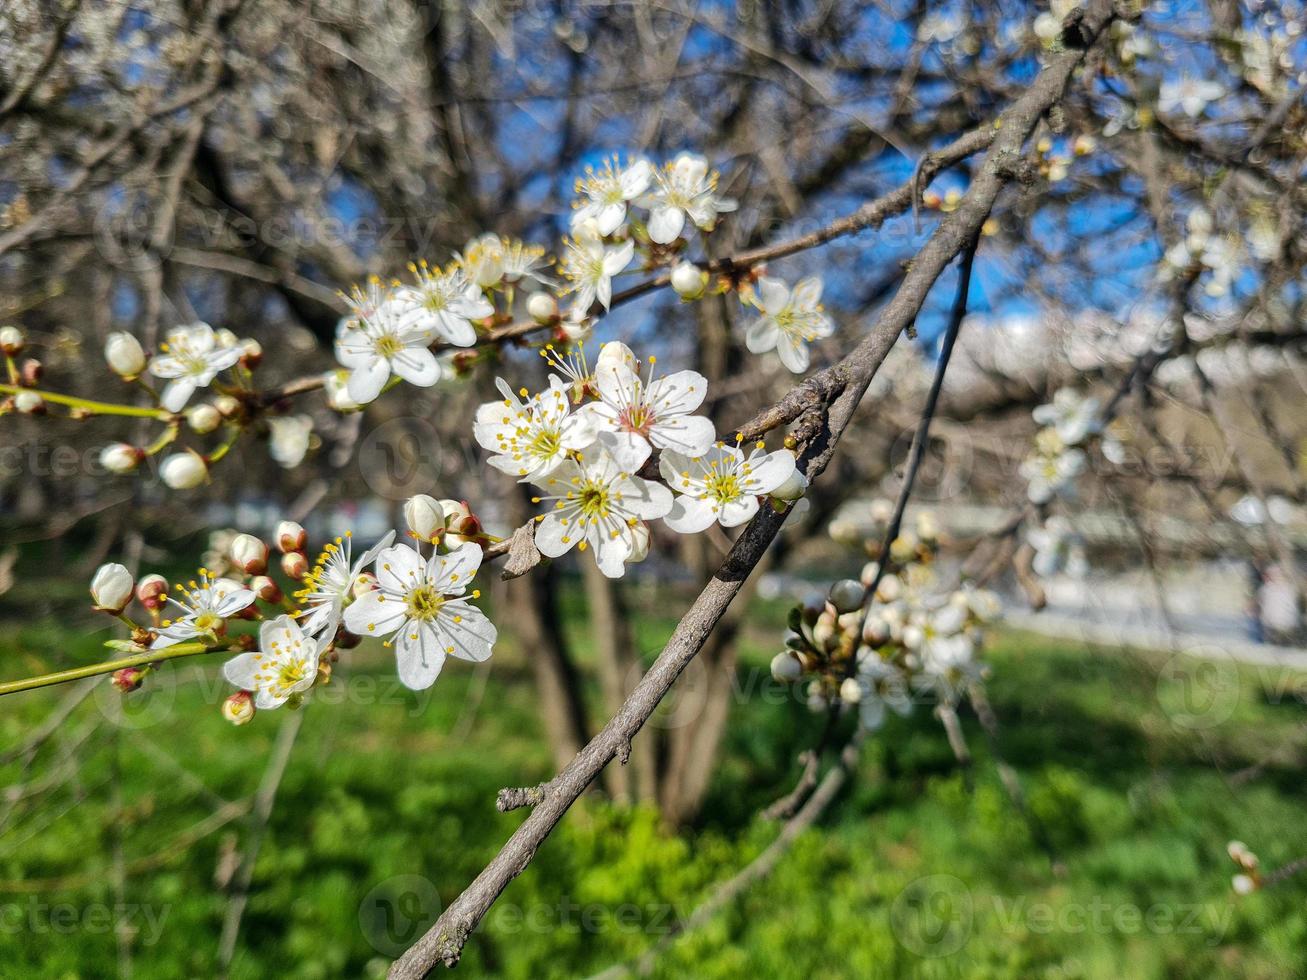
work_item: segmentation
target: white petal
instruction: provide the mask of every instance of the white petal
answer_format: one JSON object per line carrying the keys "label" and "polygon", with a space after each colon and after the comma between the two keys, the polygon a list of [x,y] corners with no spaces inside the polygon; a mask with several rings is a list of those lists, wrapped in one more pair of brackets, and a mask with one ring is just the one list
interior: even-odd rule
{"label": "white petal", "polygon": [[779,450],[768,454],[751,457],[749,474],[744,481],[749,492],[760,495],[766,494],[784,484],[795,473],[796,463],[794,455],[786,450]]}
{"label": "white petal", "polygon": [[609,453],[621,472],[633,473],[639,470],[652,453],[652,449],[648,441],[638,434],[626,431],[615,432],[605,431],[599,433],[598,444]]}
{"label": "white petal", "polygon": [[622,493],[621,506],[635,516],[647,520],[664,517],[670,511],[673,504],[672,493],[666,486],[636,477],[628,477],[613,485]]}
{"label": "white petal", "polygon": [[707,379],[697,372],[690,370],[683,370],[654,381],[649,387],[646,400],[655,410],[656,416],[668,413],[685,414],[693,411],[701,405],[707,392]]}
{"label": "white petal", "polygon": [[431,686],[440,674],[446,658],[435,630],[430,623],[415,624],[407,623],[396,637],[395,646],[398,677],[405,687],[415,690],[422,690]]}
{"label": "white petal", "polygon": [[346,386],[349,397],[359,405],[370,403],[377,398],[390,376],[391,369],[388,361],[380,357],[376,357],[351,371]]}
{"label": "white petal", "polygon": [[259,669],[255,653],[249,652],[241,654],[225,663],[222,669],[223,676],[230,683],[242,690],[255,691],[258,686],[255,680],[255,675]]}
{"label": "white petal", "polygon": [[677,495],[670,512],[663,518],[665,525],[677,533],[688,534],[699,533],[713,524],[717,517],[712,505],[709,501],[684,495]]}
{"label": "white petal", "polygon": [[386,599],[379,591],[371,591],[361,595],[344,609],[343,622],[346,630],[359,636],[386,636],[393,632],[404,622],[406,615],[403,603],[394,599]]}
{"label": "white petal", "polygon": [[668,244],[674,241],[679,237],[684,226],[685,213],[678,207],[657,206],[651,213],[648,225],[648,232],[652,241],[659,244]]}
{"label": "white petal", "polygon": [[719,520],[723,527],[734,527],[746,523],[757,513],[759,506],[757,497],[749,494],[734,501],[730,501],[723,505]]}
{"label": "white petal", "polygon": [[442,372],[436,357],[429,349],[409,347],[392,359],[393,370],[400,377],[411,384],[421,387],[430,387],[440,380]]}
{"label": "white petal", "polygon": [[[437,623],[437,634],[443,650],[450,655],[475,662],[481,662],[489,658],[497,638],[497,629],[479,608],[468,604],[457,604],[448,608],[450,615],[442,614]],[[455,615],[459,617],[459,622],[452,621]]]}
{"label": "white petal", "polygon": [[775,348],[781,333],[775,320],[770,316],[764,316],[755,321],[748,329],[746,333],[746,346],[752,352],[758,354],[767,352]]}
{"label": "white petal", "polygon": [[190,399],[197,387],[196,380],[191,376],[176,378],[165,387],[161,397],[161,402],[164,408],[171,412],[179,412]]}
{"label": "white petal", "polygon": [[400,545],[385,549],[378,555],[375,565],[375,574],[382,590],[401,594],[406,593],[426,578],[424,563],[416,548]]}
{"label": "white petal", "polygon": [[787,334],[782,334],[778,340],[777,347],[777,352],[782,362],[787,369],[796,374],[806,371],[810,362],[810,355],[806,343],[799,339]]}
{"label": "white petal", "polygon": [[574,522],[564,527],[562,519],[552,512],[538,523],[535,532],[535,544],[539,551],[547,557],[556,558],[570,550],[578,541]]}
{"label": "white petal", "polygon": [[650,430],[650,439],[656,447],[674,450],[690,456],[700,455],[708,450],[716,440],[716,433],[714,425],[708,418],[700,416],[685,416],[666,423],[655,424]]}
{"label": "white petal", "polygon": [[780,313],[790,304],[790,293],[783,281],[770,277],[762,277],[757,281],[762,300],[762,308],[767,314],[774,316]]}
{"label": "white petal", "polygon": [[482,562],[483,552],[480,546],[471,542],[467,542],[448,554],[433,556],[427,565],[427,577],[433,587],[445,595],[460,594],[474,577]]}

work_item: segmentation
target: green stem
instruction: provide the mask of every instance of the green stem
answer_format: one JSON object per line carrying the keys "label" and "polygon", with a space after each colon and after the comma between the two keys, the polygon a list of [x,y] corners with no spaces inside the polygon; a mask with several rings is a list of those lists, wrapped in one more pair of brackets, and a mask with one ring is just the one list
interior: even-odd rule
{"label": "green stem", "polygon": [[48,674],[31,677],[15,681],[0,683],[0,696],[46,687],[90,677],[114,672],[121,669],[141,666],[167,660],[213,652],[206,644],[199,642],[190,642],[126,657]]}
{"label": "green stem", "polygon": [[103,402],[31,388],[24,388],[16,385],[0,384],[0,393],[15,395],[23,391],[30,391],[38,395],[45,401],[80,409],[95,414],[164,419],[170,419],[173,414],[164,409]]}

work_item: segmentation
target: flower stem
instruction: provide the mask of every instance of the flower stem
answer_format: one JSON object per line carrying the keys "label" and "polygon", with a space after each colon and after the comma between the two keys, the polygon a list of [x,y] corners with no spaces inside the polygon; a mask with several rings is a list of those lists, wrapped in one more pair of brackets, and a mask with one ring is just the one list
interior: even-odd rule
{"label": "flower stem", "polygon": [[166,660],[213,652],[206,644],[198,642],[176,644],[166,648],[53,673],[26,678],[15,681],[0,683],[0,696],[46,687],[103,674],[112,673],[120,669],[147,665]]}
{"label": "flower stem", "polygon": [[173,415],[165,409],[103,402],[31,388],[27,388],[8,384],[0,384],[0,393],[15,395],[23,391],[30,391],[40,396],[44,401],[76,408],[94,414],[124,416],[146,418],[169,419]]}

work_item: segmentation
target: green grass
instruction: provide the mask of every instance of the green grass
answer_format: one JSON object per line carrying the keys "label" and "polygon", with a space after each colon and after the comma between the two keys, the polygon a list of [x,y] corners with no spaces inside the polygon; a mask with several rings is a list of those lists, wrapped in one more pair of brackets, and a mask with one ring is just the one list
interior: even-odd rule
{"label": "green grass", "polygon": [[[1243,899],[1232,896],[1226,841],[1243,838],[1270,868],[1307,853],[1301,704],[1288,674],[1163,669],[1168,658],[1095,651],[1004,632],[993,642],[991,696],[1002,723],[1002,753],[1020,775],[1032,819],[1018,814],[1004,791],[983,734],[968,713],[963,717],[976,762],[969,787],[935,721],[924,711],[891,725],[868,744],[855,781],[764,882],[660,958],[657,977],[1281,977],[1307,975],[1307,875]],[[495,791],[549,776],[550,759],[536,716],[530,670],[507,644],[495,659],[482,698],[474,671],[460,662],[422,696],[401,690],[381,651],[350,653],[329,702],[310,706],[261,851],[232,978],[378,975],[423,918],[458,894],[523,818],[494,811]],[[238,819],[197,838],[195,828],[223,804],[253,796],[278,729],[279,713],[262,713],[246,728],[232,729],[218,718],[216,667],[179,664],[125,703],[108,687],[87,698],[25,773],[16,762],[0,768],[0,786],[32,784],[41,792],[0,803],[0,977],[106,977],[118,970],[113,920],[127,925],[135,977],[213,976],[226,897],[214,884],[243,826]],[[783,610],[764,608],[745,638],[743,675],[720,768],[700,824],[681,834],[667,834],[650,811],[613,808],[596,796],[577,806],[502,898],[467,947],[461,973],[527,978],[583,976],[639,954],[772,839],[776,829],[755,815],[795,779],[794,755],[813,740],[819,721],[794,699],[777,703],[757,681],[777,640]],[[20,624],[12,607],[0,625],[0,678],[88,662],[100,638],[81,635],[84,622]],[[64,696],[56,690],[0,701],[0,755],[38,725]],[[638,622],[642,645],[653,651],[672,620],[656,615]],[[111,879],[116,842],[128,870],[119,905]]]}

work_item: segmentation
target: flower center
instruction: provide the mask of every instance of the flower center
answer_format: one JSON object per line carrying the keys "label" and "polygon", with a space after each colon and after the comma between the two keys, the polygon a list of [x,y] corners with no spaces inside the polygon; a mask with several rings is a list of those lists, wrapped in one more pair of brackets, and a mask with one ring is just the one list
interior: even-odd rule
{"label": "flower center", "polygon": [[741,496],[741,489],[738,477],[733,473],[718,472],[711,475],[704,483],[710,497],[722,504],[732,502]]}
{"label": "flower center", "polygon": [[606,517],[609,511],[609,495],[607,489],[601,486],[589,485],[580,492],[580,511],[587,516]]}
{"label": "flower center", "polygon": [[422,621],[428,621],[436,618],[444,603],[444,597],[432,585],[421,585],[409,592],[406,599],[407,612],[410,618]]}
{"label": "flower center", "polygon": [[276,679],[276,685],[282,689],[287,689],[302,681],[306,675],[302,662],[297,660],[284,663],[280,666]]}
{"label": "flower center", "polygon": [[375,350],[378,355],[387,358],[393,357],[403,351],[404,345],[392,334],[385,334],[377,339],[375,343]]}
{"label": "flower center", "polygon": [[653,414],[643,403],[633,405],[621,411],[618,420],[620,426],[627,431],[647,436],[655,420]]}
{"label": "flower center", "polygon": [[557,455],[561,447],[560,435],[557,429],[543,428],[538,430],[531,440],[527,448],[530,455],[541,458],[548,458]]}
{"label": "flower center", "polygon": [[222,621],[220,617],[213,613],[205,611],[197,615],[194,621],[194,626],[198,632],[209,632],[215,629]]}

